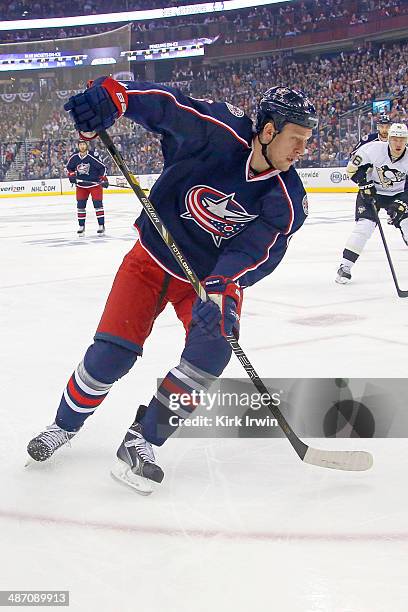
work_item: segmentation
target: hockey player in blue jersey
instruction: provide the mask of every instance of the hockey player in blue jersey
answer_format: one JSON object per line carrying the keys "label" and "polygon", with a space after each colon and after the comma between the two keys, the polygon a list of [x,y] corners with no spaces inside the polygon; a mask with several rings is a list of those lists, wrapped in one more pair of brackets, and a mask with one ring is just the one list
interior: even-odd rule
{"label": "hockey player in blue jersey", "polygon": [[391,121],[390,116],[384,113],[377,119],[376,123],[377,131],[363,136],[356,145],[351,152],[350,156],[354,154],[360,147],[369,142],[376,141],[387,142],[388,138],[388,133],[391,125]]}
{"label": "hockey player in blue jersey", "polygon": [[[221,375],[231,356],[231,349],[224,336],[238,330],[243,290],[270,274],[284,258],[290,238],[304,223],[307,213],[307,197],[301,181],[293,165],[303,153],[317,121],[315,108],[303,93],[283,87],[274,87],[266,92],[259,103],[255,133],[251,121],[242,110],[229,104],[194,99],[175,89],[151,83],[118,82],[111,78],[99,78],[83,93],[72,97],[66,106],[83,138],[94,138],[98,130],[107,129],[122,115],[161,135],[164,169],[152,190],[150,197],[159,214],[201,280],[211,299],[204,303],[198,299],[143,211],[136,222],[140,239],[125,258],[118,271],[92,344],[67,384],[53,424],[33,439],[28,446],[29,456],[38,461],[44,461],[74,436],[107,395],[114,382],[126,374],[142,354],[144,341],[149,335],[155,320],[168,303],[172,304],[186,331],[186,343],[179,363],[167,373],[148,406],[141,406],[117,453],[118,461],[113,471],[115,477],[141,492],[151,492],[150,480],[161,482],[164,473],[156,462],[152,445],[161,446],[176,429],[179,422],[195,409],[194,392],[208,390],[213,381]],[[191,394],[190,405],[175,411],[170,408],[170,396],[174,393]]]}
{"label": "hockey player in blue jersey", "polygon": [[76,184],[77,214],[79,228],[77,233],[82,236],[85,232],[86,206],[89,195],[91,195],[98,224],[97,234],[102,236],[105,232],[105,220],[103,202],[103,188],[108,186],[108,180],[106,176],[106,167],[98,157],[97,152],[90,152],[88,142],[84,140],[80,140],[78,144],[78,152],[72,155],[68,161],[67,166],[68,177],[72,185]]}

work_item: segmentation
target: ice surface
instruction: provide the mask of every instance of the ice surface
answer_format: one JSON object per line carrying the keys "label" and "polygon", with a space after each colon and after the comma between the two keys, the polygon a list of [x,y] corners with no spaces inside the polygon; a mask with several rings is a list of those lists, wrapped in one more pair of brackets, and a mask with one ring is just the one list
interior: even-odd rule
{"label": "ice surface", "polygon": [[[405,612],[408,604],[407,569],[407,462],[405,440],[316,440],[314,445],[329,448],[361,448],[373,452],[376,461],[370,472],[355,474],[328,471],[301,464],[285,439],[257,440],[171,440],[157,452],[166,473],[165,482],[147,499],[115,483],[108,475],[115,451],[139,403],[149,401],[156,379],[177,363],[183,342],[183,329],[169,308],[160,318],[145,348],[144,357],[114,389],[80,435],[49,464],[24,467],[26,442],[53,418],[63,386],[91,340],[117,266],[136,238],[130,226],[138,212],[132,194],[106,195],[107,235],[97,238],[93,207],[88,205],[87,236],[76,238],[75,204],[70,197],[0,199],[0,252],[1,389],[0,501],[1,589],[70,589],[72,611],[131,612],[187,611],[366,612]],[[341,287],[333,282],[345,241],[353,226],[353,195],[310,195],[311,215],[305,227],[293,238],[284,262],[269,278],[246,291],[241,344],[263,377],[406,377],[408,300],[397,298],[379,235],[375,233],[353,271],[353,284]],[[408,251],[396,230],[385,226],[401,287],[408,288]],[[233,357],[225,375],[243,377],[241,367]]]}

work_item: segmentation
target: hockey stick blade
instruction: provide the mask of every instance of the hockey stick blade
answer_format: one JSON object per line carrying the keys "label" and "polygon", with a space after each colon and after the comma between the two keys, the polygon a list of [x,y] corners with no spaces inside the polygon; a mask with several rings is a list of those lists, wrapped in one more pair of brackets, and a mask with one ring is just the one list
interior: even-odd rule
{"label": "hockey stick blade", "polygon": [[[372,464],[372,458],[370,454],[363,451],[328,451],[313,449],[307,446],[294,432],[278,407],[274,405],[268,390],[234,335],[226,335],[226,339],[235,355],[247,373],[251,381],[261,394],[269,395],[270,401],[268,408],[276,419],[280,427],[301,460],[320,467],[345,470],[362,470],[369,469]],[[138,201],[179,265],[187,279],[202,300],[206,301],[208,297],[199,279],[191,267],[168,230],[161,220],[153,205],[143,191],[135,175],[131,173],[121,154],[106,131],[102,130],[99,136],[121,173],[126,178]]]}
{"label": "hockey stick blade", "polygon": [[369,452],[363,451],[332,451],[316,449],[309,446],[303,460],[304,462],[315,466],[346,471],[365,471],[371,468],[373,464],[373,457]]}

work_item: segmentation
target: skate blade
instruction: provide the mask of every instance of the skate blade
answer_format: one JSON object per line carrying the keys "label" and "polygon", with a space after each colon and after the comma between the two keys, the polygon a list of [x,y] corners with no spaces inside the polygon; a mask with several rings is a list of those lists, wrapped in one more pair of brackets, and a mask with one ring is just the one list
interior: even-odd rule
{"label": "skate blade", "polygon": [[147,479],[137,475],[132,472],[128,464],[120,460],[118,460],[111,471],[111,476],[120,483],[132,488],[142,495],[150,495],[153,491],[153,487],[150,481]]}
{"label": "skate blade", "polygon": [[337,277],[335,280],[336,283],[339,284],[349,284],[351,281],[351,279],[349,279],[342,277]]}

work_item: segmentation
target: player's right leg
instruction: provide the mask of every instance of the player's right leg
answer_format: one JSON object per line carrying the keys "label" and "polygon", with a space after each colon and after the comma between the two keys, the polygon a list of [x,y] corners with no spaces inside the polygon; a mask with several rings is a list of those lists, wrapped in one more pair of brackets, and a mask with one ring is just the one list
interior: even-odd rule
{"label": "player's right leg", "polygon": [[45,461],[59,448],[69,442],[82,426],[87,418],[95,412],[107,395],[114,382],[125,375],[134,364],[138,356],[142,355],[144,341],[150,333],[155,318],[165,305],[163,287],[166,283],[166,273],[154,263],[137,243],[125,258],[118,271],[95,336],[95,341],[88,349],[83,359],[70,378],[62,396],[54,422],[50,427],[45,429],[28,444],[28,454],[37,461]]}
{"label": "player's right leg", "polygon": [[355,216],[356,222],[354,228],[347,241],[343,252],[343,256],[339,266],[335,280],[339,284],[345,284],[351,282],[351,270],[362,252],[367,242],[375,230],[376,222],[371,206],[364,201],[359,193],[356,200],[356,212]]}
{"label": "player's right leg", "polygon": [[82,187],[78,186],[76,187],[77,209],[77,215],[78,223],[79,227],[77,233],[79,235],[84,235],[85,231],[86,213],[86,206],[88,198],[89,191]]}
{"label": "player's right leg", "polygon": [[186,343],[179,364],[172,368],[161,381],[148,406],[140,406],[134,421],[128,430],[117,452],[118,460],[113,467],[112,475],[122,483],[144,494],[153,492],[149,479],[160,483],[165,475],[156,462],[152,446],[161,446],[176,431],[183,420],[190,417],[199,403],[203,393],[207,393],[213,383],[221,374],[230,360],[232,349],[221,335],[217,338],[210,337],[197,325],[191,325],[193,303],[196,299],[196,295],[191,285],[172,279],[168,291],[168,296],[186,330]]}

